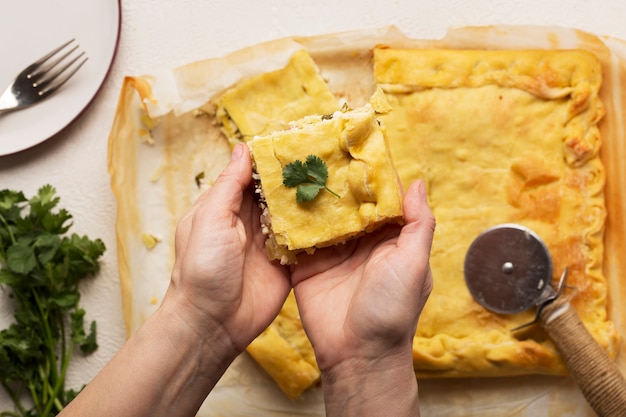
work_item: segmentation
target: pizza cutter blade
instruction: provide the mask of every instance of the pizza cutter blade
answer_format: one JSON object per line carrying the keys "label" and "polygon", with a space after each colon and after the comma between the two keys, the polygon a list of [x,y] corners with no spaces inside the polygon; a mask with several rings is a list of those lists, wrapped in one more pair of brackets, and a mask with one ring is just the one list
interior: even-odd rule
{"label": "pizza cutter blade", "polygon": [[505,224],[488,229],[477,237],[471,245],[466,255],[464,268],[466,284],[471,294],[477,302],[493,312],[504,314],[518,313],[534,307],[543,297],[548,296],[552,274],[552,262],[548,249],[541,239],[531,230],[522,226],[513,224]]}
{"label": "pizza cutter blade", "polygon": [[567,274],[567,268],[563,274],[558,292],[551,287],[553,265],[549,251],[540,237],[529,228],[514,224],[503,224],[488,229],[479,235],[470,246],[465,259],[464,270],[467,287],[476,301],[487,309],[500,314],[514,314],[536,307],[538,320],[556,345],[574,380],[589,403],[599,416],[622,416],[626,407],[626,381],[618,368],[605,351],[590,334],[565,296],[561,296],[561,286]]}

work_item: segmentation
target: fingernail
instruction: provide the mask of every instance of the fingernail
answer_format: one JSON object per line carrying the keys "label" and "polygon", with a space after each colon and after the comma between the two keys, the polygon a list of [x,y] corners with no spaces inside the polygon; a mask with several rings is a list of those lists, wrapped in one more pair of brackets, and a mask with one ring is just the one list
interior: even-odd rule
{"label": "fingernail", "polygon": [[243,148],[244,144],[241,143],[237,143],[234,148],[231,154],[231,160],[233,161],[237,160],[241,158],[243,154]]}
{"label": "fingernail", "polygon": [[426,194],[425,185],[424,181],[420,180],[418,182],[418,192],[421,198],[422,198],[425,202],[427,198]]}

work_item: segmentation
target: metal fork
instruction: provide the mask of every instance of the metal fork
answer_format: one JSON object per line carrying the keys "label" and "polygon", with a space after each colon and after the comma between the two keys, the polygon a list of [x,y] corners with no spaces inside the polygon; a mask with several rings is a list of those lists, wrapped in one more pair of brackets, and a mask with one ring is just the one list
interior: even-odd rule
{"label": "metal fork", "polygon": [[[72,39],[31,64],[21,72],[0,96],[0,114],[28,107],[41,101],[53,94],[73,76],[88,59],[83,52],[74,57],[70,56],[78,49],[78,45],[70,46],[75,39]],[[67,52],[61,53],[66,47],[71,47]]]}

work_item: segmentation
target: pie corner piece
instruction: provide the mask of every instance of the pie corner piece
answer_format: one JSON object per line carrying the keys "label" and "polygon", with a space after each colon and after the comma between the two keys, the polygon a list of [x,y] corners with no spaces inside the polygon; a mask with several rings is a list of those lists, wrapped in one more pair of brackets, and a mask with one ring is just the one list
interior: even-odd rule
{"label": "pie corner piece", "polygon": [[[421,317],[414,343],[414,362],[417,374],[424,376],[498,376],[528,374],[566,374],[567,370],[554,345],[537,326],[522,332],[510,332],[512,328],[533,321],[533,312],[507,316],[490,313],[474,302],[463,281],[463,259],[472,240],[487,228],[499,223],[520,223],[536,231],[549,247],[554,265],[554,282],[568,266],[571,301],[592,336],[614,357],[620,340],[614,325],[607,317],[607,281],[603,274],[603,237],[606,213],[603,188],[605,180],[604,169],[599,153],[601,142],[598,124],[605,114],[599,95],[602,81],[601,65],[593,54],[580,50],[522,50],[516,51],[462,50],[420,50],[380,48],[374,52],[375,81],[384,90],[393,110],[382,117],[388,128],[392,155],[403,183],[420,177],[428,183],[429,202],[438,221],[431,258],[435,287]],[[410,134],[401,126],[411,125]]]}
{"label": "pie corner piece", "polygon": [[[266,246],[269,258],[285,264],[296,263],[299,254],[304,253],[312,254],[316,249],[336,245],[373,231],[389,223],[403,224],[402,189],[390,153],[385,128],[378,119],[377,111],[385,111],[383,101],[375,94],[367,105],[358,108],[337,110],[333,114],[308,116],[292,123],[289,129],[275,131],[267,135],[257,136],[248,142],[251,153],[261,208],[264,231],[268,235]],[[297,202],[297,187],[289,187],[284,184],[283,170],[288,165],[298,161],[304,163],[309,157],[319,157],[327,170],[326,188],[321,188],[311,201]]]}
{"label": "pie corner piece", "polygon": [[275,320],[256,338],[251,342],[246,351],[272,379],[286,396],[293,400],[300,397],[305,391],[319,383],[321,374],[316,362],[312,347],[302,327],[297,306],[293,292],[290,292],[288,297]]}
{"label": "pie corner piece", "polygon": [[306,49],[300,49],[293,54],[284,68],[264,73],[242,80],[234,86],[223,93],[216,102],[216,117],[223,132],[231,142],[243,141],[247,142],[255,136],[265,134],[288,127],[289,122],[311,114],[330,114],[338,108],[338,102],[329,89],[316,64]]}

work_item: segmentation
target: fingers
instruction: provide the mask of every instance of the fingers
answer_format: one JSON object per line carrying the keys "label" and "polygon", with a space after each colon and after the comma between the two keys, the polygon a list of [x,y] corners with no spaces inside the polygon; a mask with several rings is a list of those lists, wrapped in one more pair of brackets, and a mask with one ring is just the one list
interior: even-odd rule
{"label": "fingers", "polygon": [[306,255],[301,255],[298,259],[298,264],[290,265],[291,281],[292,285],[296,286],[302,281],[312,276],[337,267],[346,263],[357,264],[363,259],[355,259],[360,255],[354,252],[358,246],[358,240],[351,240],[341,245],[317,249],[314,254]]}
{"label": "fingers", "polygon": [[413,300],[417,300],[418,317],[432,290],[433,282],[430,267],[430,255],[435,227],[435,219],[428,205],[424,181],[415,181],[407,188],[403,201],[404,216],[406,223],[402,228],[398,239],[393,264],[402,266],[400,271],[410,286]]}
{"label": "fingers", "polygon": [[435,219],[427,203],[425,186],[423,181],[415,181],[409,186],[404,197],[403,203],[404,215],[406,223],[402,230],[398,239],[398,246],[409,258],[421,263],[427,265],[429,259],[435,227]]}
{"label": "fingers", "polygon": [[423,221],[432,223],[428,225],[434,230],[434,218],[428,206],[425,185],[422,179],[411,183],[405,194],[403,205],[405,218],[407,223],[413,223],[422,219]]}
{"label": "fingers", "polygon": [[239,214],[243,200],[244,192],[251,180],[251,162],[248,147],[244,144],[237,144],[232,152],[230,162],[220,174],[211,188],[203,193],[194,203],[190,210],[182,217],[177,227],[175,238],[175,245],[177,254],[187,246],[193,229],[193,224],[197,221],[201,224],[213,224],[217,220],[225,221],[233,220]]}
{"label": "fingers", "polygon": [[233,150],[230,162],[220,174],[211,188],[205,195],[201,196],[198,202],[201,205],[207,204],[222,212],[225,208],[229,213],[238,214],[243,200],[243,192],[247,187],[250,182],[252,177],[250,156],[248,147],[244,144],[238,143]]}

